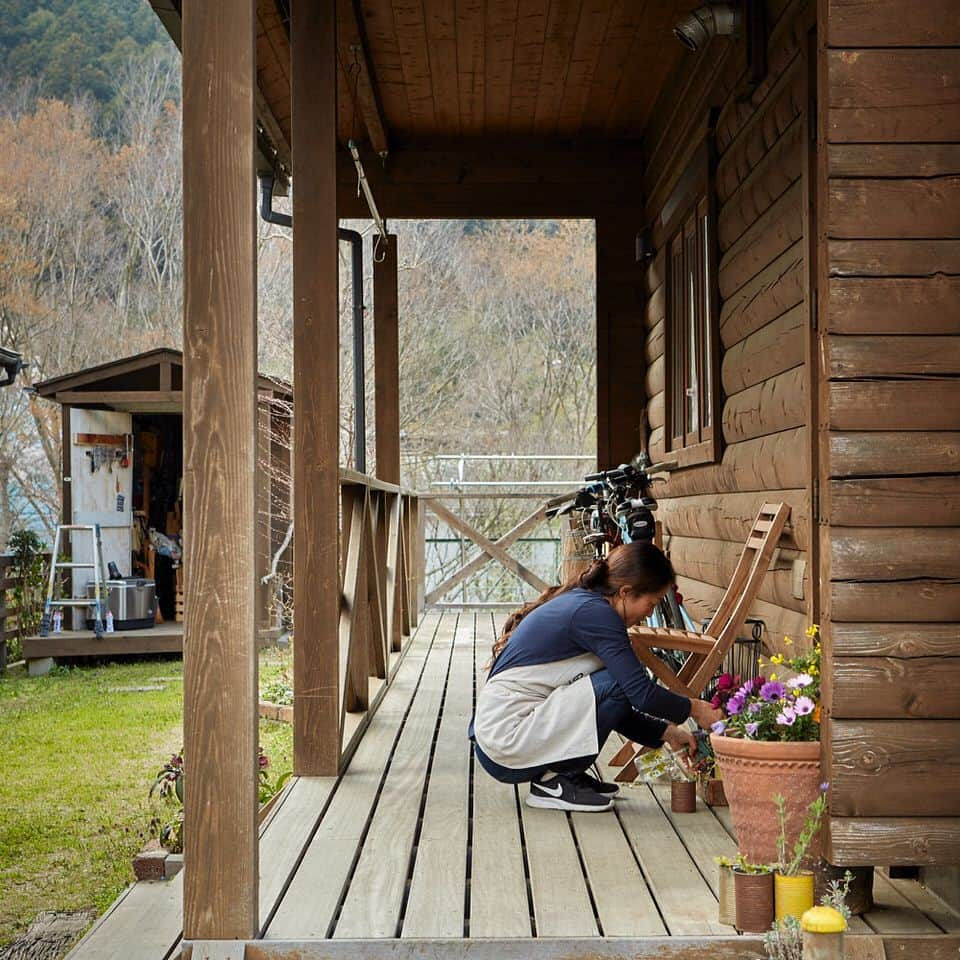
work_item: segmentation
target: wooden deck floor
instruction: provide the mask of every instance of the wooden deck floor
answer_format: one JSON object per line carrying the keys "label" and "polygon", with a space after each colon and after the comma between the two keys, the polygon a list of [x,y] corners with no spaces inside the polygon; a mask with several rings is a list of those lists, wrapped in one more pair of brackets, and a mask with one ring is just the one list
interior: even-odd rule
{"label": "wooden deck floor", "polygon": [[[428,610],[345,774],[337,779],[298,779],[263,826],[261,846],[261,943],[247,952],[248,957],[268,956],[284,942],[325,941],[323,956],[379,956],[371,941],[392,942],[388,956],[399,958],[424,941],[463,942],[499,938],[515,942],[517,956],[542,954],[531,939],[557,944],[588,940],[595,956],[626,940],[676,944],[711,939],[710,957],[762,957],[758,942],[718,923],[714,855],[735,853],[726,810],[702,807],[695,814],[671,815],[666,786],[626,786],[613,814],[573,815],[530,809],[521,802],[527,790],[496,783],[472,762],[466,735],[478,675],[490,652],[496,614]],[[166,958],[179,951],[181,884],[133,885],[72,955],[83,960],[119,956]],[[951,934],[960,934],[960,917],[914,881],[891,881],[877,873],[877,909],[852,924],[851,933],[893,936],[928,935],[957,949]],[[124,953],[123,944],[137,943],[135,953]]]}

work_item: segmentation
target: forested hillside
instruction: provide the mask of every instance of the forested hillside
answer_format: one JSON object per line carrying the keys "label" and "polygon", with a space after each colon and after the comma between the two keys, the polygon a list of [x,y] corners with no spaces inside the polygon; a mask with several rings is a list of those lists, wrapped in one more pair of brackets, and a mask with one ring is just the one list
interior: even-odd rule
{"label": "forested hillside", "polygon": [[88,93],[103,107],[110,108],[117,94],[117,78],[131,58],[148,57],[173,46],[146,0],[0,0],[0,73],[15,82],[34,77],[41,95],[71,100]]}

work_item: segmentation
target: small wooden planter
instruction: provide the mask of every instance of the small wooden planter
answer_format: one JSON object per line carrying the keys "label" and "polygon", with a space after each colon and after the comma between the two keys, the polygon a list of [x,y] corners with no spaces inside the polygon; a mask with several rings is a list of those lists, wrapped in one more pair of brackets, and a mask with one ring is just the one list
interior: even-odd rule
{"label": "small wooden planter", "polygon": [[700,781],[700,791],[701,797],[706,805],[713,807],[720,806],[728,806],[726,798],[722,779],[716,778],[712,778]]}
{"label": "small wooden planter", "polygon": [[770,927],[775,917],[774,902],[774,879],[772,873],[756,874],[743,873],[734,869],[736,908],[736,928],[745,933],[765,933]]}
{"label": "small wooden planter", "polygon": [[258,713],[261,718],[293,724],[293,705],[281,705],[263,701],[259,701]]}

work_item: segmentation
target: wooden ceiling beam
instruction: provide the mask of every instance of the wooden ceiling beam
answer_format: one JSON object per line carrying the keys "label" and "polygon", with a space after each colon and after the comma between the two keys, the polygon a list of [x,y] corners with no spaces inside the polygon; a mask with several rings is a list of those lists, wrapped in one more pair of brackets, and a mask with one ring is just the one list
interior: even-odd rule
{"label": "wooden ceiling beam", "polygon": [[[376,153],[382,156],[389,153],[389,140],[374,76],[371,66],[371,58],[355,0],[346,0],[337,4],[338,31],[337,54],[341,69],[347,78],[347,95],[355,99],[355,108],[362,116],[371,145]],[[359,65],[358,73],[355,64]]]}

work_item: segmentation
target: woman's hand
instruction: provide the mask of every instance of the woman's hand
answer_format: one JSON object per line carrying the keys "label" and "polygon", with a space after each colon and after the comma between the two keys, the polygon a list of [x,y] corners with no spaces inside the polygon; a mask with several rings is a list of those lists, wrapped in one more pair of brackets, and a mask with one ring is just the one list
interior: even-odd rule
{"label": "woman's hand", "polygon": [[693,734],[687,729],[670,723],[662,735],[662,740],[674,753],[681,753],[691,760],[697,756],[697,743]]}
{"label": "woman's hand", "polygon": [[701,729],[709,729],[712,723],[716,722],[722,719],[723,714],[721,709],[712,707],[709,702],[701,700],[691,699],[691,706],[690,715]]}

